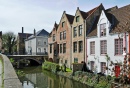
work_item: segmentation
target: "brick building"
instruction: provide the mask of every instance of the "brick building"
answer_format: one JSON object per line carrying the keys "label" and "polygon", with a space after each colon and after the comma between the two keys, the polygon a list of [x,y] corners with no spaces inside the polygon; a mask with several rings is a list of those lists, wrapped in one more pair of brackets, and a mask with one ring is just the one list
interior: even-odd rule
{"label": "brick building", "polygon": [[85,37],[86,39],[86,34],[90,31],[91,27],[92,26],[95,19],[101,12],[102,9],[104,9],[103,5],[101,3],[100,5],[87,12],[81,11],[78,6],[78,8],[77,8],[74,19],[72,26],[72,56],[71,60],[72,58],[72,63],[81,63],[82,61],[86,61],[87,58],[86,53],[86,41]]}

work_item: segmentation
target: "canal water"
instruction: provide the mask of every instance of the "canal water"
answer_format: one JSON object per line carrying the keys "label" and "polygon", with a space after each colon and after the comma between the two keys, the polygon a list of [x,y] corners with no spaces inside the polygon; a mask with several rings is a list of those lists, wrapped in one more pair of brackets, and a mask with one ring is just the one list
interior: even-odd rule
{"label": "canal water", "polygon": [[41,66],[40,66],[38,67],[27,67],[23,69],[17,69],[24,72],[20,74],[22,74],[23,75],[19,75],[19,78],[23,86],[23,88],[87,88],[87,85],[85,85],[76,81],[68,79],[68,78],[56,75],[50,72],[44,70],[43,71]]}

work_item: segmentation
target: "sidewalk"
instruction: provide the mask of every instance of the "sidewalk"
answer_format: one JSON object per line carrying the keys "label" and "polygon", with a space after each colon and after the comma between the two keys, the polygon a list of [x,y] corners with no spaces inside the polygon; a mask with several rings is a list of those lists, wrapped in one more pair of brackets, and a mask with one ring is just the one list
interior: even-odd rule
{"label": "sidewalk", "polygon": [[0,88],[2,87],[2,62],[0,60]]}

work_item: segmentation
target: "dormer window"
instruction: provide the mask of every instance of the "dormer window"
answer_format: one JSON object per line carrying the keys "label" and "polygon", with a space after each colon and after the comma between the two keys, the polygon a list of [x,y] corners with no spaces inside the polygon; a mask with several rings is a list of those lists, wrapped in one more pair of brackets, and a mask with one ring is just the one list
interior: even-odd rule
{"label": "dormer window", "polygon": [[101,36],[106,36],[106,23],[102,23],[104,24],[100,24],[100,36],[103,37]]}

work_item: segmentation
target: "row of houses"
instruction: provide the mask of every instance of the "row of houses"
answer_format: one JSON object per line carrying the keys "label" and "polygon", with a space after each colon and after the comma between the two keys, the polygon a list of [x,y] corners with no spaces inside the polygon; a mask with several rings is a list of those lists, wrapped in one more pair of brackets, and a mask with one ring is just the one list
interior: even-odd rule
{"label": "row of houses", "polygon": [[78,7],[74,16],[66,13],[66,11],[64,11],[61,17],[59,24],[55,22],[52,30],[50,34],[49,33],[48,44],[48,52],[49,58],[53,60],[54,62],[62,64],[66,64],[67,67],[72,68],[72,63],[79,63],[83,62],[83,61],[87,63],[87,67],[91,70],[98,73],[101,72],[105,74],[111,74],[111,71],[106,71],[105,68],[107,65],[111,70],[113,66],[109,66],[110,62],[109,63],[106,59],[106,55],[108,55],[113,63],[115,63],[115,68],[116,72],[120,71],[120,66],[118,66],[118,63],[123,63],[124,58],[123,53],[130,53],[130,41],[129,43],[130,37],[130,32],[129,34],[130,28],[130,5],[129,5],[119,8],[116,6],[113,7],[108,9],[105,9],[103,5],[101,3],[100,5],[86,12],[85,11],[81,11]]}

